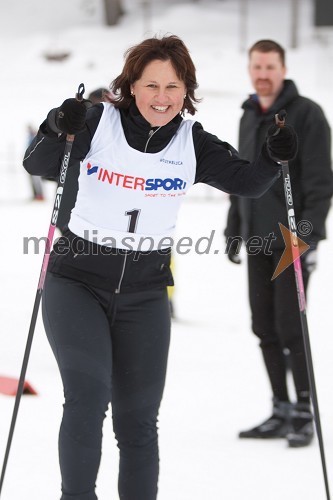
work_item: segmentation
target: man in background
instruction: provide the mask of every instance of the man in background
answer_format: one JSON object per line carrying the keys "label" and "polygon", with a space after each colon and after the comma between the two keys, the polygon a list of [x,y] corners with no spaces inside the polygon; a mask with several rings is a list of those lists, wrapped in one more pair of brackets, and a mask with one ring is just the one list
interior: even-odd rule
{"label": "man in background", "polygon": [[[225,233],[228,244],[227,249],[229,259],[236,264],[240,263],[238,243],[240,235],[246,242],[252,235],[270,242],[253,255],[248,255],[248,280],[253,333],[258,337],[273,396],[273,414],[261,424],[240,433],[240,438],[286,438],[290,447],[307,446],[313,439],[313,420],[310,403],[310,392],[293,266],[289,267],[272,281],[272,277],[285,247],[278,223],[288,227],[283,181],[276,182],[262,197],[255,199],[232,197]],[[331,148],[330,128],[322,110],[316,103],[300,95],[293,81],[286,79],[285,50],[277,43],[270,40],[260,40],[249,49],[249,73],[255,92],[243,104],[243,115],[240,122],[239,139],[239,155],[252,161],[258,154],[268,128],[273,124],[274,116],[282,109],[287,110],[287,123],[293,126],[298,134],[299,144],[297,156],[289,163],[296,218],[296,222],[307,221],[302,227],[308,230],[297,235],[311,247],[302,257],[303,280],[306,289],[311,271],[315,268],[318,242],[325,238],[325,220],[329,210],[332,193]],[[287,390],[287,352],[297,400],[292,404]]]}

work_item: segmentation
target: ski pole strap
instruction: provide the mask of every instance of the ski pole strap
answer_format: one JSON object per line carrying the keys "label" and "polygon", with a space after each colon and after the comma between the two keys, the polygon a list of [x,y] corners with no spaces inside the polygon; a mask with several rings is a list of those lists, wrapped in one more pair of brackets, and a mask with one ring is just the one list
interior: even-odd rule
{"label": "ski pole strap", "polygon": [[284,109],[275,115],[275,121],[276,125],[280,128],[282,128],[285,126],[286,116],[287,118],[287,113]]}
{"label": "ski pole strap", "polygon": [[83,83],[81,83],[78,88],[78,90],[75,97],[78,101],[82,101],[83,100],[83,96],[85,92],[85,87]]}
{"label": "ski pole strap", "polygon": [[[85,91],[85,87],[83,83],[79,84],[77,93],[75,95],[75,99],[80,102],[84,101],[83,100],[83,96]],[[75,135],[73,134],[67,134],[66,139],[66,149],[68,149],[68,143],[72,143],[74,141]]]}

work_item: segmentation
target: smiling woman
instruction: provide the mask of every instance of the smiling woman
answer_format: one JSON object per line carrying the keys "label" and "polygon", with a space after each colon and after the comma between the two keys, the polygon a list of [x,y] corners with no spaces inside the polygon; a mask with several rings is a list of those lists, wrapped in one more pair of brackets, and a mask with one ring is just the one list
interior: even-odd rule
{"label": "smiling woman", "polygon": [[[201,101],[195,97],[195,91],[198,87],[195,67],[186,47],[177,36],[169,36],[162,39],[153,38],[145,40],[140,44],[129,49],[126,53],[126,59],[122,73],[111,84],[112,91],[117,97],[113,102],[116,108],[126,108],[134,97],[140,112],[152,126],[163,126],[180,112],[186,111],[192,115],[197,111],[194,104]],[[163,114],[165,118],[157,117],[158,113]],[[159,120],[157,124],[149,121]]]}
{"label": "smiling woman", "polygon": [[[112,100],[88,108],[87,103],[67,98],[61,106],[50,111],[26,153],[24,164],[29,173],[58,177],[67,134],[75,134],[69,167],[80,164],[79,190],[67,229],[57,243],[51,255],[43,296],[43,318],[46,332],[57,361],[64,385],[65,403],[59,439],[59,451],[62,480],[62,500],[96,500],[95,485],[101,456],[102,428],[106,409],[111,401],[114,431],[120,451],[118,495],[125,500],[156,500],[159,463],[157,419],[165,382],[170,334],[170,314],[167,286],[173,285],[170,263],[171,246],[179,208],[189,188],[195,183],[202,182],[229,193],[245,196],[259,196],[279,177],[280,167],[269,155],[280,156],[272,143],[269,149],[264,141],[261,153],[253,163],[240,159],[234,148],[203,129],[199,122],[183,119],[184,112],[195,115],[197,81],[194,64],[184,43],[176,36],[147,39],[127,51],[123,71],[111,84]],[[142,240],[149,242],[149,251],[142,249]],[[281,133],[289,133],[293,145],[294,136],[286,127]],[[62,251],[65,238],[67,252]]]}
{"label": "smiling woman", "polygon": [[186,90],[184,82],[179,80],[171,62],[169,61],[154,60],[147,65],[144,70],[140,79],[133,83],[131,87],[131,94],[135,99],[137,107],[145,119],[149,122],[152,127],[156,127],[165,125],[183,110],[186,94]]}

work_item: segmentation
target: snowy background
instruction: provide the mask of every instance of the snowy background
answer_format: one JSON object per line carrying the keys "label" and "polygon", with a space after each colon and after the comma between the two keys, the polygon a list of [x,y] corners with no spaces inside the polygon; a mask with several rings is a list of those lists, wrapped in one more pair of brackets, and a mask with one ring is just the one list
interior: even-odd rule
{"label": "snowy background", "polygon": [[[55,185],[46,182],[47,201],[30,202],[32,195],[28,176],[21,166],[21,159],[26,146],[26,125],[38,126],[49,109],[75,93],[79,83],[84,82],[88,93],[96,87],[105,86],[121,71],[124,51],[145,36],[168,33],[180,35],[189,48],[197,67],[201,102],[197,118],[207,130],[236,146],[241,103],[252,89],[247,74],[247,55],[240,48],[262,38],[274,38],[289,49],[291,35],[290,0],[250,0],[248,23],[242,26],[239,15],[240,2],[233,0],[203,0],[195,2],[154,2],[150,22],[144,20],[139,0],[125,1],[126,14],[115,28],[103,27],[101,4],[96,0],[28,0],[13,0],[0,4],[0,111],[0,204],[1,226],[0,268],[1,290],[0,376],[19,376],[43,255],[23,254],[23,238],[29,236],[43,237],[48,232]],[[270,393],[256,338],[251,334],[245,265],[235,267],[224,255],[223,231],[228,207],[228,196],[207,187],[197,185],[185,201],[180,214],[177,235],[197,239],[215,232],[213,251],[208,255],[176,255],[175,270],[176,287],[174,297],[177,319],[173,324],[168,378],[160,416],[161,471],[158,500],[325,500],[325,495],[317,440],[307,449],[288,449],[284,440],[264,442],[243,441],[237,438],[238,431],[256,424],[268,416],[271,409]],[[37,324],[27,377],[39,396],[23,396],[2,494],[2,500],[42,499],[57,500],[61,497],[57,453],[57,437],[62,408],[62,392],[60,378],[39,317]],[[331,309],[333,221],[331,212],[328,222],[328,240],[320,244],[318,269],[311,279],[308,301],[308,318],[329,474],[333,490],[333,365],[332,320]],[[300,7],[299,46],[287,53],[288,77],[294,79],[301,93],[323,105],[329,121],[333,125],[333,34],[327,29],[320,38],[313,26],[312,1],[302,0]],[[97,491],[100,500],[116,499],[117,451],[108,414],[104,428],[104,446]],[[15,398],[0,394],[0,459],[2,463]],[[70,53],[64,62],[48,62],[44,55],[55,52]]]}

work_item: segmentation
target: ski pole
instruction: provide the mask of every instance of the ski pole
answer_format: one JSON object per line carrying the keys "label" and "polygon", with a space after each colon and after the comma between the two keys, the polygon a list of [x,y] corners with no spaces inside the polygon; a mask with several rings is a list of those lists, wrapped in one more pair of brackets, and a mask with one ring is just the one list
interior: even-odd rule
{"label": "ski pole", "polygon": [[[34,303],[28,336],[24,354],[14,406],[3,463],[0,480],[0,497],[3,484],[14,431],[21,399],[23,392],[25,379],[35,328],[41,299],[51,250],[63,191],[73,143],[75,135],[66,135],[66,142],[59,177],[49,229],[43,258],[39,280]],[[83,83],[81,83],[75,96],[78,101],[82,101],[85,88]]]}
{"label": "ski pole", "polygon": [[[296,286],[297,291],[300,316],[302,333],[304,344],[307,368],[310,386],[310,395],[313,407],[315,424],[318,438],[327,500],[330,500],[329,484],[326,463],[323,438],[317,393],[310,341],[306,311],[306,303],[301,264],[299,246],[298,247],[297,228],[293,200],[289,168],[289,162],[278,160],[282,167],[285,197],[290,235]],[[285,110],[281,110],[275,117],[276,125],[280,128],[284,127],[287,114]]]}

